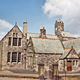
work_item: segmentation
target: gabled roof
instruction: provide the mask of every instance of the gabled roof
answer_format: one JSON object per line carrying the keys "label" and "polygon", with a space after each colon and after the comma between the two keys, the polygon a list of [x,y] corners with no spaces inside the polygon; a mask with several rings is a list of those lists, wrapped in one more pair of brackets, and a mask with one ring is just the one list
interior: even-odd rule
{"label": "gabled roof", "polygon": [[[71,48],[67,48],[65,49],[63,55],[59,58],[62,59],[67,58],[68,54],[69,55],[72,50],[74,50],[78,57],[79,57],[75,50],[76,49]],[[73,56],[73,55],[72,54],[72,56]],[[76,57],[75,56],[75,58],[76,58]]]}
{"label": "gabled roof", "polygon": [[64,41],[62,42],[65,48],[69,48],[73,46],[73,47],[78,54],[80,53],[80,38],[76,38],[78,39],[67,40],[69,41]]}
{"label": "gabled roof", "polygon": [[63,54],[60,58],[60,59],[64,59],[68,54],[71,49],[69,48],[70,49],[65,49]]}
{"label": "gabled roof", "polygon": [[61,53],[59,54],[63,53],[63,46],[61,44],[60,40],[56,40],[47,38],[46,39],[38,38],[32,38],[32,40],[35,52],[38,53]]}
{"label": "gabled roof", "polygon": [[24,37],[24,35],[23,34],[17,25],[15,25],[5,36],[0,40],[2,41],[9,33],[10,32],[14,29],[13,28],[17,27]]}
{"label": "gabled roof", "polygon": [[[28,31],[27,35],[27,39],[29,39],[30,35],[32,37],[39,37],[41,35],[38,33],[29,33]],[[47,34],[46,35],[47,38],[52,38],[57,39],[59,38],[55,35]]]}

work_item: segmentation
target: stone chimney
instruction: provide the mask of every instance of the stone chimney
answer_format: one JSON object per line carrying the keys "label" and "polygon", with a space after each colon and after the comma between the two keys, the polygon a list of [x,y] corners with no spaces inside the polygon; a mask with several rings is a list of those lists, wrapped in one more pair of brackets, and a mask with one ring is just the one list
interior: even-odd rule
{"label": "stone chimney", "polygon": [[26,19],[24,23],[23,21],[23,32],[24,36],[27,36],[27,21]]}
{"label": "stone chimney", "polygon": [[46,31],[44,26],[42,26],[40,30],[40,36],[38,37],[46,38]]}

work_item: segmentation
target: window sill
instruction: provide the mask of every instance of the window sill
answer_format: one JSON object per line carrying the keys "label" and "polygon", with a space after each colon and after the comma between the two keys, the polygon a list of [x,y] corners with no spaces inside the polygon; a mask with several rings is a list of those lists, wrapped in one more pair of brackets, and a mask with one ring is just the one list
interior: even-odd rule
{"label": "window sill", "polygon": [[18,62],[18,64],[23,64],[20,62]]}

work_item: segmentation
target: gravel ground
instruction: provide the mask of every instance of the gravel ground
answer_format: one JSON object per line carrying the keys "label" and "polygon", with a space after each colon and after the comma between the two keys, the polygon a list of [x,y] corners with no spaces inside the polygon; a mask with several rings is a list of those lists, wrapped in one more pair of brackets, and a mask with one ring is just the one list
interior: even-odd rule
{"label": "gravel ground", "polygon": [[14,69],[16,70],[8,70],[14,73],[25,74],[38,74],[38,72],[34,72],[26,70],[21,69],[23,70],[19,69],[21,70],[16,69],[18,70]]}
{"label": "gravel ground", "polygon": [[0,80],[40,80],[38,79],[26,79],[20,78],[22,79],[10,78],[0,78]]}

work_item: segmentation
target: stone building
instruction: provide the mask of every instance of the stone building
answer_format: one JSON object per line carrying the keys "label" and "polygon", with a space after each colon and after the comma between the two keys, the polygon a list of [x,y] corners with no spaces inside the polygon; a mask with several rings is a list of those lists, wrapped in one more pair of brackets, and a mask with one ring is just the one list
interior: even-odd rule
{"label": "stone building", "polygon": [[[21,31],[18,27],[16,23],[15,26],[4,36],[0,42],[0,69],[4,70],[5,69],[18,69],[16,68],[24,69],[24,53],[25,55],[24,50],[26,40],[26,36],[24,34],[28,33],[27,32],[23,32],[23,34]],[[28,22],[24,22],[26,23],[23,23],[23,25],[24,25]],[[25,29],[25,26],[23,26],[24,27]]]}
{"label": "stone building", "polygon": [[64,31],[64,25],[63,21],[59,19],[60,20],[56,20],[55,25],[55,33],[60,40],[63,41],[63,40],[66,41],[64,40],[74,39],[74,38],[68,31]]}
{"label": "stone building", "polygon": [[72,71],[72,72],[76,71],[80,71],[80,48],[79,50],[80,46],[80,38],[75,38],[77,39],[71,39],[67,41],[62,41],[63,44],[65,48],[64,51],[63,55],[60,57],[59,62],[59,71]]}
{"label": "stone building", "polygon": [[[42,26],[40,30],[40,33],[28,33],[27,30],[27,21],[23,22],[23,32],[21,32],[17,25],[17,24],[4,36],[0,42],[0,68],[1,70],[10,69],[25,69],[33,71],[39,71],[41,67],[45,74],[45,76],[50,73],[54,71],[55,74],[55,71],[62,71],[60,72],[69,71],[79,71],[80,69],[80,48],[79,50],[80,44],[80,38],[74,38],[68,31],[64,31],[64,25],[63,21],[59,19],[60,20],[56,20],[55,25],[55,35],[51,34],[46,34],[46,30],[45,27]],[[48,72],[48,73],[45,72],[49,71]]]}

